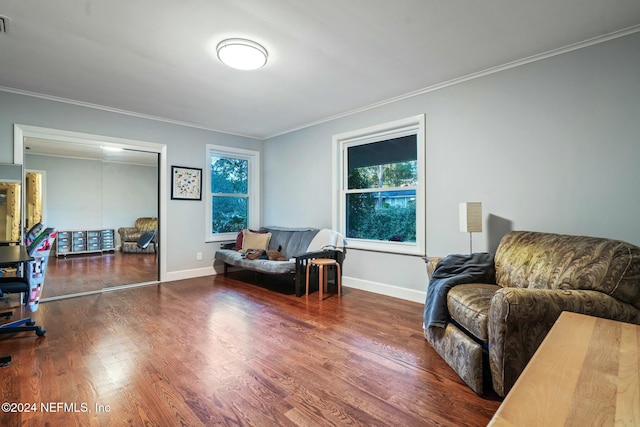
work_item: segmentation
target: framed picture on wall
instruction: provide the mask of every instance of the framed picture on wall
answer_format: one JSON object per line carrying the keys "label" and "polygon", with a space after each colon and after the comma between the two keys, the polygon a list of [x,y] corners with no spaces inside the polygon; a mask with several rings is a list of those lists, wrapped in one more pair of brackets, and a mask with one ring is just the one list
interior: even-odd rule
{"label": "framed picture on wall", "polygon": [[177,166],[172,166],[171,171],[171,199],[176,200],[201,200],[202,196],[202,170],[203,169]]}

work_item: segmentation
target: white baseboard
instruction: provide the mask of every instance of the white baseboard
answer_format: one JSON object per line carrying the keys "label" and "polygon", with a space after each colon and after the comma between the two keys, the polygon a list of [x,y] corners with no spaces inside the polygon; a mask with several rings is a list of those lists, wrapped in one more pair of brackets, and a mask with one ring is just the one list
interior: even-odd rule
{"label": "white baseboard", "polygon": [[176,271],[167,272],[164,281],[168,282],[173,281],[208,276],[215,275],[216,271],[214,269],[212,265],[207,267],[195,269]]}
{"label": "white baseboard", "polygon": [[426,292],[409,289],[381,283],[343,276],[342,280],[343,286],[352,288],[376,293],[389,296],[407,300],[420,303],[424,303],[426,298]]}
{"label": "white baseboard", "polygon": [[[426,296],[426,292],[409,289],[350,277],[343,276],[342,280],[343,286],[398,298],[420,303],[424,303]],[[170,272],[167,272],[166,282],[168,282],[218,274],[212,266],[203,268]]]}

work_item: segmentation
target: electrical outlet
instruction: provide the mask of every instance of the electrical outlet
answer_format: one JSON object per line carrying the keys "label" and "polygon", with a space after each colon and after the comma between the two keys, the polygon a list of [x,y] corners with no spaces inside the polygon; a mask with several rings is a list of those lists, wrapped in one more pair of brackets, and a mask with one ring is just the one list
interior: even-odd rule
{"label": "electrical outlet", "polygon": [[196,259],[198,260],[202,260],[203,259],[203,255],[202,252],[198,252],[196,255]]}

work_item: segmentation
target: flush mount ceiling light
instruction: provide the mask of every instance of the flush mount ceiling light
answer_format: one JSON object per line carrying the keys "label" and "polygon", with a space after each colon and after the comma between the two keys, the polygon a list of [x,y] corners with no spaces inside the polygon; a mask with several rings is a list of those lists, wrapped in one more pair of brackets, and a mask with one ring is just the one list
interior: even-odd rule
{"label": "flush mount ceiling light", "polygon": [[250,40],[235,38],[224,40],[218,44],[216,49],[218,58],[225,64],[233,68],[241,70],[255,70],[261,68],[266,64],[268,55],[267,50],[259,44]]}

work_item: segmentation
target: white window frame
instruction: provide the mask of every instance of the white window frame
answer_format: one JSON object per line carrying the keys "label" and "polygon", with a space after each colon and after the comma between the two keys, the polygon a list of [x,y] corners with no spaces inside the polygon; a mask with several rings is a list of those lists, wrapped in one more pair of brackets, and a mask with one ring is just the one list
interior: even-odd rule
{"label": "white window frame", "polygon": [[205,242],[216,242],[233,240],[237,237],[237,232],[222,233],[214,233],[212,229],[212,203],[213,195],[211,192],[211,155],[246,160],[247,160],[249,169],[248,174],[248,197],[249,201],[248,224],[248,228],[259,228],[261,221],[261,212],[260,203],[261,199],[260,184],[260,152],[255,150],[251,150],[233,147],[207,144],[206,149],[206,158],[207,164],[204,182],[205,182],[206,214],[205,220],[206,224],[206,231]]}
{"label": "white window frame", "polygon": [[426,181],[425,114],[349,132],[333,135],[333,169],[332,173],[333,181],[332,190],[333,188],[332,220],[333,228],[346,236],[346,197],[348,180],[347,155],[346,151],[349,147],[388,140],[409,135],[416,135],[417,145],[417,153],[418,183],[416,191],[416,242],[396,242],[349,238],[346,239],[349,248],[410,255],[425,256],[426,252]]}

